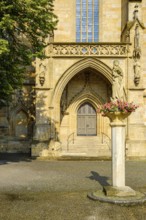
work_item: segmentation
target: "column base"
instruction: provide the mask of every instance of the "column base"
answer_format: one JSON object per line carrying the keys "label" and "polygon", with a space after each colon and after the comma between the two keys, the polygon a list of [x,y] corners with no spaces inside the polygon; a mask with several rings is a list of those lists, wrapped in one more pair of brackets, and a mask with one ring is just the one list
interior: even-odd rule
{"label": "column base", "polygon": [[136,196],[136,191],[135,191],[131,188],[128,186],[121,187],[109,186],[104,186],[103,189],[103,193],[104,191],[105,195],[111,197],[111,196],[122,197],[132,196]]}

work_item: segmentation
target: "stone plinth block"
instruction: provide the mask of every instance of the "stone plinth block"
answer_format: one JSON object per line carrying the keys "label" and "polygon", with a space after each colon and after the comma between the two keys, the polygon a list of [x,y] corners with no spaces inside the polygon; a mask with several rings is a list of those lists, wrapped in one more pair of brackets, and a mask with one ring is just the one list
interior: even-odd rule
{"label": "stone plinth block", "polygon": [[123,197],[132,196],[136,196],[136,192],[131,188],[127,186],[123,187],[117,187],[109,186],[105,186],[104,185],[103,190],[106,196],[110,197],[112,196]]}

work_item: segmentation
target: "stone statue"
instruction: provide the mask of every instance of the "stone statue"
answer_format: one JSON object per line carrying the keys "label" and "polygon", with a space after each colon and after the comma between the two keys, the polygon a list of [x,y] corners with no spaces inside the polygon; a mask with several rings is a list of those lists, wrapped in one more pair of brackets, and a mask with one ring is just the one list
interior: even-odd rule
{"label": "stone statue", "polygon": [[123,80],[123,72],[119,65],[119,61],[118,60],[114,60],[113,65],[112,76],[113,80],[112,93],[112,100],[118,99],[122,100],[124,99],[124,95]]}
{"label": "stone statue", "polygon": [[138,85],[140,81],[141,71],[141,66],[139,60],[140,62],[141,55],[140,40],[139,27],[138,23],[135,28],[134,44],[134,49],[133,53],[134,63],[133,67],[134,69],[134,82],[136,86]]}
{"label": "stone statue", "polygon": [[126,35],[126,42],[129,43],[130,41],[130,32],[131,31],[127,30]]}
{"label": "stone statue", "polygon": [[140,80],[141,71],[141,67],[140,63],[136,60],[134,64],[134,81],[136,85],[138,85]]}
{"label": "stone statue", "polygon": [[140,59],[141,55],[141,50],[139,41],[140,41],[139,26],[140,25],[136,25],[135,30],[134,42],[134,46],[133,57],[136,59]]}

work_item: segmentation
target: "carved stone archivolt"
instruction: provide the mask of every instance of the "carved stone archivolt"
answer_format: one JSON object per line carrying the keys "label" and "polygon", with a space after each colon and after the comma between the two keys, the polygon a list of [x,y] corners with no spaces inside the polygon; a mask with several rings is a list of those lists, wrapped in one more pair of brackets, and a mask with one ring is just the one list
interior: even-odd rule
{"label": "carved stone archivolt", "polygon": [[100,103],[104,103],[107,101],[102,97],[95,91],[93,89],[90,82],[90,72],[85,72],[84,75],[84,84],[82,88],[72,97],[69,100],[68,93],[68,89],[67,85],[62,95],[60,105],[62,115],[63,114],[65,114],[66,109],[79,97],[85,94],[87,95],[91,95],[96,97],[102,102]]}
{"label": "carved stone archivolt", "polygon": [[80,92],[79,92],[73,97],[72,98],[69,103],[70,104],[79,96],[83,95],[84,94],[91,94],[95,96],[100,100],[101,100],[102,103],[105,103],[105,101],[98,93],[93,90],[91,85],[90,82],[90,74],[89,72],[85,72],[84,75],[85,79],[85,83],[83,87]]}

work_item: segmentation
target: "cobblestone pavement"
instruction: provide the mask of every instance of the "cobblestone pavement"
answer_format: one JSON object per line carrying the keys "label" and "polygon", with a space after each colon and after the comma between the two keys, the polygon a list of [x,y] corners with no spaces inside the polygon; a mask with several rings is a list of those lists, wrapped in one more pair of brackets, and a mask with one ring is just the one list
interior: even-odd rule
{"label": "cobblestone pavement", "polygon": [[[122,206],[109,204],[91,200],[87,198],[87,193],[100,189],[101,189],[101,185],[106,185],[111,184],[111,161],[45,161],[31,160],[27,157],[22,160],[17,159],[12,161],[4,160],[0,160],[0,220],[54,220],[131,220],[146,220],[146,204],[135,206]],[[126,161],[126,184],[134,189],[142,192],[146,192],[146,161]]]}

